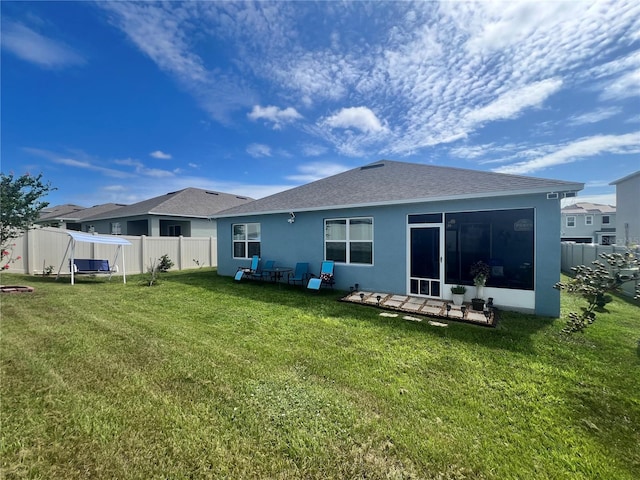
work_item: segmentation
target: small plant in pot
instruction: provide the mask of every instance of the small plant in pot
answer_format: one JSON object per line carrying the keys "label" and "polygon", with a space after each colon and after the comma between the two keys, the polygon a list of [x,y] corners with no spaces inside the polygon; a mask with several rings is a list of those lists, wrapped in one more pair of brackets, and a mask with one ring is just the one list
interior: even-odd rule
{"label": "small plant in pot", "polygon": [[456,285],[451,287],[452,297],[452,298],[454,305],[462,305],[466,291],[466,287],[462,285]]}

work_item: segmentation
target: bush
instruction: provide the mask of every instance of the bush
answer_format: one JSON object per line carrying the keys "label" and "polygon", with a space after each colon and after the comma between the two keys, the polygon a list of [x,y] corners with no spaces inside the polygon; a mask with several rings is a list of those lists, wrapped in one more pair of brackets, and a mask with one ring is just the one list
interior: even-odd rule
{"label": "bush", "polygon": [[157,267],[160,272],[166,272],[170,270],[174,265],[174,262],[169,258],[167,254],[163,254],[158,261],[158,265]]}

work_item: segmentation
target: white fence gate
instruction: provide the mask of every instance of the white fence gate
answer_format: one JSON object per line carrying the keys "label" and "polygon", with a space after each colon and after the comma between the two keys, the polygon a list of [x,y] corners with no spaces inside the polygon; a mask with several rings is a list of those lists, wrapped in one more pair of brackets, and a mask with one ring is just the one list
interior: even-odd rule
{"label": "white fence gate", "polygon": [[[157,262],[160,257],[166,254],[174,263],[173,269],[181,270],[217,266],[217,239],[213,237],[167,237],[123,236],[133,244],[121,247],[125,250],[125,266],[127,274],[135,274],[146,273],[153,262]],[[62,261],[70,238],[65,229],[51,228],[37,228],[29,231],[19,238],[13,240],[8,248],[9,257],[4,257],[1,268],[8,264],[8,272],[31,274],[41,274],[48,269],[53,268],[53,274],[57,273]],[[75,258],[102,259],[113,259],[116,246],[84,243],[77,243],[75,254]],[[68,266],[63,266],[62,272],[69,273]]]}

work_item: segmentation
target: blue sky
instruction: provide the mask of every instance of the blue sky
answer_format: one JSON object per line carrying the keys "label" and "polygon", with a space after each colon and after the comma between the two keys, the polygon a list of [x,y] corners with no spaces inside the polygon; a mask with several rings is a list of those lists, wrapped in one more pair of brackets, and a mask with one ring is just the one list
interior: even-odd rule
{"label": "blue sky", "polygon": [[609,183],[640,169],[640,1],[609,2],[373,2],[191,2],[184,3],[2,2],[2,46],[1,149],[3,173],[41,173],[58,189],[46,198],[52,205],[71,203],[87,206],[110,202],[131,203],[187,187],[205,188],[257,198],[384,158],[396,160],[585,182],[579,199],[615,204],[614,189]]}

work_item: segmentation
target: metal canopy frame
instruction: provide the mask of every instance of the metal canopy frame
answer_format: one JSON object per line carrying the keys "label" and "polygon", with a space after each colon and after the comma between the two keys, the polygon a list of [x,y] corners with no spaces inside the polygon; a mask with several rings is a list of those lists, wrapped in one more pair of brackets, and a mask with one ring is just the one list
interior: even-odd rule
{"label": "metal canopy frame", "polygon": [[[122,250],[123,281],[126,285],[126,275],[124,250],[121,249],[123,245],[131,245],[131,242],[121,237],[101,235],[78,232],[72,232],[68,231],[69,238],[69,242],[58,271],[56,281],[59,277],[68,254],[70,261],[71,285],[74,285],[75,272],[73,267],[75,258],[75,250],[76,242],[99,244],[117,245],[115,256],[111,265],[115,266],[121,250]],[[110,270],[109,274],[110,278],[112,273]]]}

